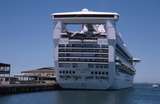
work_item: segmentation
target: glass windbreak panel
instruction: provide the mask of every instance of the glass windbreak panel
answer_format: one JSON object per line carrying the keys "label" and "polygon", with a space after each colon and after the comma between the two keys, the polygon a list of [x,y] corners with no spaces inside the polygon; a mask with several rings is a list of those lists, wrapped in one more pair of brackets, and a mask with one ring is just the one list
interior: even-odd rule
{"label": "glass windbreak panel", "polygon": [[75,24],[67,23],[69,24],[65,24],[64,23],[62,32],[67,34],[64,36],[62,34],[62,37],[68,38],[66,37],[73,39],[84,39],[93,38],[97,38],[101,36],[105,36],[101,34],[106,32],[105,25],[106,24],[99,23],[95,24],[94,22],[94,24],[90,23],[82,24]]}

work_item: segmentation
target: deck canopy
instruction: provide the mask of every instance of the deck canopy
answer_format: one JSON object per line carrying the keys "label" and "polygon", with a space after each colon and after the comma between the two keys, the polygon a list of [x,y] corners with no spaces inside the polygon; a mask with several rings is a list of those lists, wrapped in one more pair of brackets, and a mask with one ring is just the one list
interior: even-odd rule
{"label": "deck canopy", "polygon": [[10,67],[10,64],[2,63],[0,63],[0,67]]}
{"label": "deck canopy", "polygon": [[87,9],[82,9],[82,11],[76,12],[71,12],[57,13],[53,13],[52,15],[52,19],[57,20],[64,20],[62,21],[68,20],[72,20],[73,23],[73,20],[85,20],[83,19],[88,20],[95,20],[93,19],[99,20],[103,20],[110,19],[117,20],[119,16],[119,15],[118,13],[108,12],[100,12],[90,11]]}

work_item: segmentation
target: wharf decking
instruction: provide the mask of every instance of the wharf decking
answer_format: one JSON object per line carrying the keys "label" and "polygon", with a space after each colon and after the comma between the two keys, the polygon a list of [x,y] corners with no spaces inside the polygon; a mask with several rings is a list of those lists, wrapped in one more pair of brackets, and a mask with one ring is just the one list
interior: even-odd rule
{"label": "wharf decking", "polygon": [[0,95],[13,94],[22,93],[31,92],[46,91],[53,90],[57,90],[61,88],[57,85],[59,84],[54,83],[56,84],[16,84],[4,85],[0,85]]}

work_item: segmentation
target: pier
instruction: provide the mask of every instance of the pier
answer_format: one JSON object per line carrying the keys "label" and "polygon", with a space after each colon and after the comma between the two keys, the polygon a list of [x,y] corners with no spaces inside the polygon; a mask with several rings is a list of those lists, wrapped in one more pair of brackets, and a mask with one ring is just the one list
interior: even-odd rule
{"label": "pier", "polygon": [[16,84],[4,85],[0,85],[0,95],[15,94],[20,93],[35,92],[43,91],[56,90],[60,89],[59,85],[55,83],[56,84]]}
{"label": "pier", "polygon": [[0,95],[15,94],[19,93],[36,92],[41,91],[56,90],[60,89],[60,88],[56,81],[55,72],[53,67],[46,67],[35,69],[23,71],[20,75],[16,75],[12,76],[10,74],[10,66],[12,65],[4,63],[0,63]]}

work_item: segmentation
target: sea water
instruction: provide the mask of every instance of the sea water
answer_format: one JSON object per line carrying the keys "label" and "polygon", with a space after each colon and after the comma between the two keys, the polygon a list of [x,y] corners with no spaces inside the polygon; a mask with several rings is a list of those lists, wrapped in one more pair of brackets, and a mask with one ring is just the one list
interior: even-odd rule
{"label": "sea water", "polygon": [[37,92],[31,93],[27,93],[11,95],[0,96],[0,104],[160,104],[160,88],[153,88],[151,84],[137,84],[132,88],[118,90],[114,90],[98,91],[93,91],[75,90],[69,90],[55,91]]}

